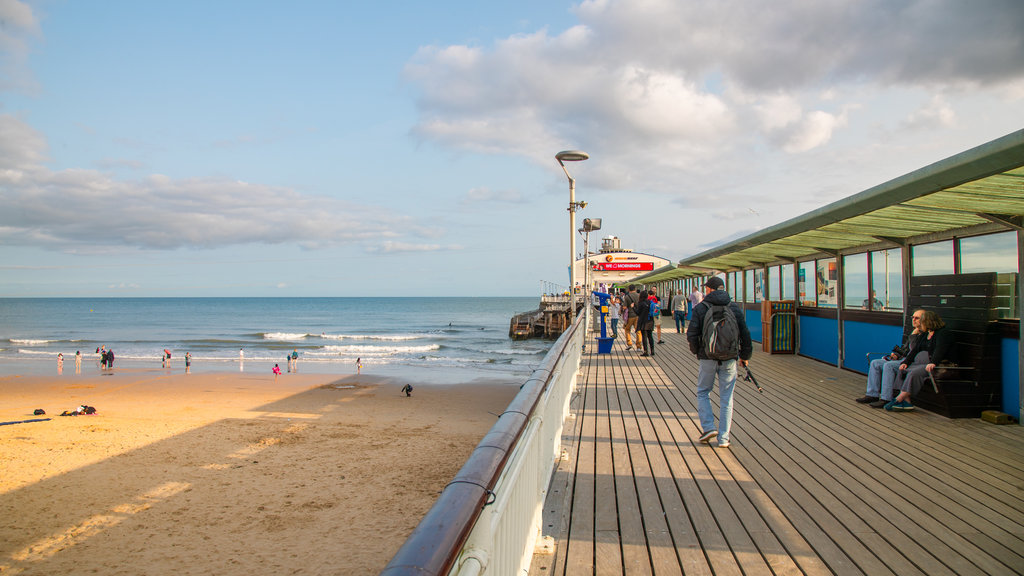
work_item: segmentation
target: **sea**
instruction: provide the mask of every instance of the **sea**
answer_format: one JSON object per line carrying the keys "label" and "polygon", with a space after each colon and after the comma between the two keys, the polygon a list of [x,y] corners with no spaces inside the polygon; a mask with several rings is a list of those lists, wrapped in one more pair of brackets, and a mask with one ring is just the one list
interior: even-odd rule
{"label": "sea", "polygon": [[[0,375],[26,374],[57,374],[58,353],[64,356],[63,374],[73,374],[76,350],[83,354],[83,374],[100,373],[98,347],[114,350],[114,369],[184,370],[184,353],[191,353],[191,371],[269,372],[275,363],[287,370],[286,356],[298,351],[297,372],[355,374],[357,359],[362,365],[362,373],[398,377],[414,376],[419,382],[452,383],[484,378],[527,380],[553,343],[542,340],[512,341],[508,336],[509,321],[514,314],[538,308],[538,297],[254,298],[0,298]],[[169,367],[163,367],[164,349],[172,353]]]}

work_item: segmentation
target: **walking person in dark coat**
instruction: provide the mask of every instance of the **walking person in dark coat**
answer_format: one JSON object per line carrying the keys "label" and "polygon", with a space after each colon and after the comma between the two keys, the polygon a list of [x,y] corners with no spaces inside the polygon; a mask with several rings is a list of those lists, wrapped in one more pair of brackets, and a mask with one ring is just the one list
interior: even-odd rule
{"label": "walking person in dark coat", "polygon": [[[702,432],[698,441],[708,443],[717,436],[719,448],[729,447],[733,397],[737,371],[737,363],[745,367],[752,355],[753,349],[749,330],[745,322],[743,312],[724,288],[724,281],[718,277],[712,277],[704,283],[705,296],[702,301],[693,308],[687,332],[687,338],[691,351],[697,355],[699,366],[697,389],[697,403]],[[704,325],[708,322],[707,315],[712,306],[725,306],[725,314],[732,313],[736,321],[738,348],[737,358],[718,360],[709,357],[704,342]],[[716,431],[713,411],[709,395],[717,375],[720,400],[719,424]]]}
{"label": "walking person in dark coat", "polygon": [[654,319],[650,317],[650,306],[653,304],[648,300],[648,291],[641,291],[639,294],[639,300],[636,305],[637,323],[637,331],[641,339],[643,350],[642,356],[654,356],[655,354],[653,335],[654,324]]}

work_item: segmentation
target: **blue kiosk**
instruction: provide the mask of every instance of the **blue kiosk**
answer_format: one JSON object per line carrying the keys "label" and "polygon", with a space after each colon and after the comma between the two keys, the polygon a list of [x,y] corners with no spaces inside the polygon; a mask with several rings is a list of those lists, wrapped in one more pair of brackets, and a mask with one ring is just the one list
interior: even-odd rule
{"label": "blue kiosk", "polygon": [[600,309],[600,336],[596,338],[598,345],[598,354],[610,354],[614,338],[607,335],[608,317],[608,305],[611,298],[611,294],[594,291],[593,294],[599,297]]}

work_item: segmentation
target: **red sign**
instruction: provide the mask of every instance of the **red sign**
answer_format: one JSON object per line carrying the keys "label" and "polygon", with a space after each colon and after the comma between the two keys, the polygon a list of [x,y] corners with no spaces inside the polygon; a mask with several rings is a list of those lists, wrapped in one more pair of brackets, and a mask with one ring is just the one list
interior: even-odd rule
{"label": "red sign", "polygon": [[598,271],[654,271],[654,264],[650,262],[622,262],[616,263],[595,263],[593,270]]}

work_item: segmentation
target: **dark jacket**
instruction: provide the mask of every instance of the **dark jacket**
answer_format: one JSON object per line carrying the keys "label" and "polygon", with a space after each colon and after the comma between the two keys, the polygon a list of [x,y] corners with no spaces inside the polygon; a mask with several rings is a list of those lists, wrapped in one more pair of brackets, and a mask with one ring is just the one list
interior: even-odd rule
{"label": "dark jacket", "polygon": [[651,302],[647,298],[642,298],[636,303],[637,325],[639,330],[649,330],[653,329],[654,321],[649,315]]}
{"label": "dark jacket", "polygon": [[925,335],[921,333],[916,334],[912,332],[907,336],[906,343],[893,351],[896,357],[892,359],[898,360],[906,357],[917,341]]}
{"label": "dark jacket", "polygon": [[749,360],[752,355],[752,343],[750,333],[745,321],[743,312],[737,304],[733,302],[728,292],[720,289],[707,294],[702,301],[694,307],[690,319],[690,323],[686,333],[691,352],[695,353],[699,359],[707,359],[702,349],[703,345],[703,325],[706,314],[712,305],[728,306],[735,316],[739,330],[740,344],[739,357],[744,360]]}
{"label": "dark jacket", "polygon": [[628,313],[630,317],[636,317],[636,305],[639,299],[639,293],[634,291],[635,292],[627,292],[625,296],[622,299],[622,305],[628,309]]}
{"label": "dark jacket", "polygon": [[953,342],[953,334],[946,326],[935,331],[931,339],[927,338],[927,334],[922,335],[912,347],[903,362],[908,365],[912,364],[918,353],[922,351],[928,351],[929,363],[939,364],[946,360],[950,360],[949,354],[951,346]]}

